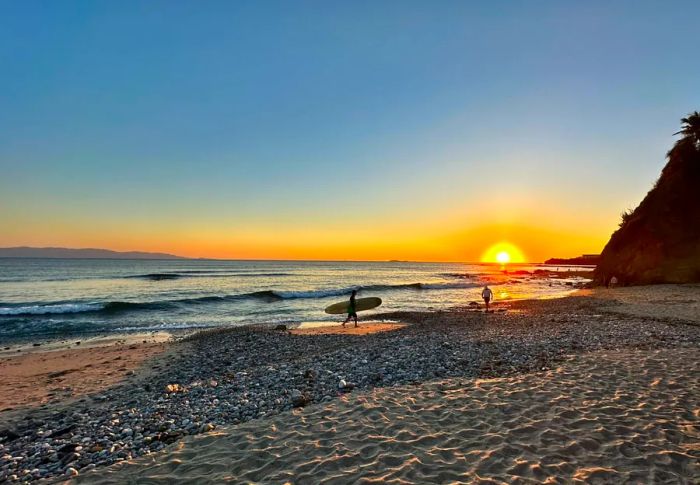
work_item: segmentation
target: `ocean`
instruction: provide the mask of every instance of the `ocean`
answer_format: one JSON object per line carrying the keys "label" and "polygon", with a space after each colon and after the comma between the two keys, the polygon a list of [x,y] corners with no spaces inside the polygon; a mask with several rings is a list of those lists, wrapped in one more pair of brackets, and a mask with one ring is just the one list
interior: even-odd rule
{"label": "ocean", "polygon": [[154,331],[170,331],[253,324],[295,324],[303,322],[338,321],[342,316],[329,316],[322,311],[327,305],[347,298],[352,289],[359,289],[358,297],[377,296],[384,300],[382,306],[363,315],[399,310],[444,309],[478,300],[484,283],[488,282],[494,292],[496,302],[524,298],[548,298],[566,295],[586,279],[567,275],[570,270],[591,269],[578,267],[546,267],[539,265],[508,265],[506,274],[499,265],[452,263],[184,260],[26,259],[0,259],[0,343],[70,337],[82,335]]}

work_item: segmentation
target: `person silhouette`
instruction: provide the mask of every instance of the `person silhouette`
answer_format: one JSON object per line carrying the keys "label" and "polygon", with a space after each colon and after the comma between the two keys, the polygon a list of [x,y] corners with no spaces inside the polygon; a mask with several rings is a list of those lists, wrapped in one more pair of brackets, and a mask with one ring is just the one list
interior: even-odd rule
{"label": "person silhouette", "polygon": [[488,313],[489,309],[489,304],[490,302],[493,298],[493,294],[492,290],[487,286],[489,285],[485,285],[481,295],[484,300],[486,308],[486,312]]}
{"label": "person silhouette", "polygon": [[353,290],[351,294],[349,303],[348,308],[348,315],[346,319],[342,324],[343,328],[351,319],[355,319],[354,320],[355,327],[358,327],[358,319],[356,311],[356,297],[357,291]]}

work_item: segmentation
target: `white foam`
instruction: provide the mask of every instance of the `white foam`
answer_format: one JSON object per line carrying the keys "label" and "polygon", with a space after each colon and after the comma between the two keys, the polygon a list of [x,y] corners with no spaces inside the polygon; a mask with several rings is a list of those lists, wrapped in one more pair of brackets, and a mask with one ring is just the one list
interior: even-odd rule
{"label": "white foam", "polygon": [[98,311],[104,308],[104,305],[99,303],[68,303],[64,304],[35,305],[14,307],[0,307],[0,315],[22,315],[26,314],[31,315],[58,314],[67,313],[76,313],[92,311]]}

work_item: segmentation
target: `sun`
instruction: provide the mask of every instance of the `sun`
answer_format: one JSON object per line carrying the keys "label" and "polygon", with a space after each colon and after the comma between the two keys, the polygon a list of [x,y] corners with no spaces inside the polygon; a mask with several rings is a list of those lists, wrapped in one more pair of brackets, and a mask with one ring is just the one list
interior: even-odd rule
{"label": "sun", "polygon": [[510,263],[523,263],[527,261],[526,257],[522,251],[518,247],[511,243],[504,241],[492,245],[484,252],[481,258],[481,262],[492,263],[498,263],[502,265]]}
{"label": "sun", "polygon": [[510,262],[511,258],[508,252],[504,251],[500,251],[496,256],[496,260],[498,263],[505,264]]}

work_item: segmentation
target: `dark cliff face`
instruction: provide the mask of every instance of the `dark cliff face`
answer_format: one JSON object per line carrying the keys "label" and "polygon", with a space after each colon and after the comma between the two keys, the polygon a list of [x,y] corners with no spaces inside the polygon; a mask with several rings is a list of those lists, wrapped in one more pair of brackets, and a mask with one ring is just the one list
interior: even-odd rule
{"label": "dark cliff face", "polygon": [[681,283],[700,282],[700,116],[697,112],[682,121],[686,124],[681,132],[685,135],[668,154],[668,162],[656,184],[633,212],[625,216],[620,228],[613,234],[603,251],[595,275],[596,282],[603,284],[613,276],[617,277],[621,284]]}

